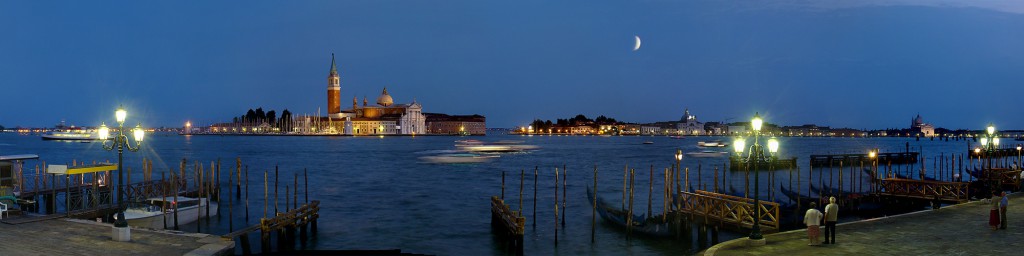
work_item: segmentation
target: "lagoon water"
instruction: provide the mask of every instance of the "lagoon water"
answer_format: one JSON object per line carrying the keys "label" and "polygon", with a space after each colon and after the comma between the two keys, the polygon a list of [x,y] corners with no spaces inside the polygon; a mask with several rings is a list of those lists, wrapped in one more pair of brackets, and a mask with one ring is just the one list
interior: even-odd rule
{"label": "lagoon water", "polygon": [[[139,171],[142,157],[154,159],[155,177],[168,170],[176,170],[182,158],[188,159],[190,167],[196,160],[207,164],[220,158],[223,170],[234,169],[234,159],[239,156],[249,172],[249,225],[256,224],[263,213],[263,174],[269,173],[272,196],[275,165],[280,169],[279,212],[284,210],[284,186],[293,184],[296,173],[303,187],[302,170],[308,170],[309,197],[322,202],[318,236],[306,245],[305,249],[400,249],[404,252],[447,255],[494,255],[507,254],[493,237],[490,226],[489,197],[501,194],[502,171],[506,173],[505,201],[515,208],[519,205],[519,173],[525,169],[523,207],[527,220],[524,251],[528,255],[572,254],[629,255],[687,254],[704,249],[694,242],[645,238],[626,239],[625,232],[598,219],[595,243],[591,244],[591,209],[585,189],[593,184],[594,167],[598,168],[599,194],[614,205],[621,201],[624,166],[636,169],[635,212],[646,212],[648,175],[652,167],[655,173],[654,212],[660,211],[660,178],[665,169],[675,164],[674,155],[677,147],[686,152],[699,151],[697,141],[724,140],[731,143],[731,137],[687,137],[683,139],[643,136],[600,137],[594,136],[529,136],[494,134],[483,137],[445,137],[441,136],[385,137],[199,136],[182,136],[166,133],[149,134],[140,152],[125,152],[125,164]],[[912,151],[922,150],[930,174],[935,156],[965,153],[976,142],[901,138],[819,138],[781,137],[780,157],[797,157],[801,172],[808,173],[807,157],[812,154],[863,153],[878,147],[884,152],[903,152],[908,144]],[[37,154],[49,164],[91,161],[116,160],[116,152],[103,151],[99,143],[44,141],[37,135],[0,133],[0,155]],[[542,147],[533,152],[502,154],[486,164],[434,164],[420,161],[419,157],[454,149],[454,140],[475,139],[487,141],[514,140]],[[564,167],[568,170],[567,208],[558,211],[567,215],[565,227],[558,226],[558,246],[554,242],[554,171]],[[683,158],[681,165],[690,169],[691,184],[697,185],[699,165],[702,183],[712,184],[714,167],[722,168],[726,158]],[[226,190],[219,216],[199,227],[205,233],[228,234]],[[245,224],[242,205],[236,202],[234,213],[235,230]],[[725,180],[742,191],[744,178],[730,171]],[[534,167],[539,170],[536,210],[533,205]],[[761,172],[762,199],[767,199],[768,185],[767,172]],[[789,183],[789,170],[777,170],[777,183]],[[744,235],[724,232],[721,241]],[[816,179],[828,170],[810,170]],[[799,183],[806,189],[808,176],[802,175]],[[181,227],[186,231],[195,231],[196,223]],[[37,165],[41,161],[28,161],[26,167]],[[780,193],[776,197],[778,201],[789,200]],[[227,183],[226,171],[221,182]],[[268,211],[273,212],[273,198]],[[138,181],[142,175],[132,175]]]}

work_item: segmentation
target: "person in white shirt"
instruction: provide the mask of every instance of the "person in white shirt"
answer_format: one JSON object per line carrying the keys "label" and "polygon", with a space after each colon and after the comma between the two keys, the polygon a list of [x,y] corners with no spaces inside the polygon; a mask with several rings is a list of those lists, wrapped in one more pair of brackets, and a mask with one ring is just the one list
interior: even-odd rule
{"label": "person in white shirt", "polygon": [[819,239],[820,233],[820,225],[823,215],[820,211],[816,209],[817,205],[815,202],[811,202],[810,207],[805,214],[804,223],[807,227],[807,232],[809,240],[809,245],[820,245],[821,243]]}

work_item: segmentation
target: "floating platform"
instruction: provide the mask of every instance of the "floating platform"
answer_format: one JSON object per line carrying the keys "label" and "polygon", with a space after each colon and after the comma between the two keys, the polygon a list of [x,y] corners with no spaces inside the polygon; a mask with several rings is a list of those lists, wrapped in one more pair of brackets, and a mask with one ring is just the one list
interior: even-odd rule
{"label": "floating platform", "polygon": [[[781,170],[795,168],[797,165],[797,157],[790,158],[773,158],[766,161],[758,161],[751,166],[751,170]],[[746,159],[738,158],[735,156],[729,156],[729,170],[734,171],[742,171],[747,166]]]}
{"label": "floating platform", "polygon": [[810,163],[812,167],[818,167],[839,166],[841,162],[847,165],[858,164],[863,161],[865,163],[870,163],[874,160],[877,159],[879,165],[892,164],[904,164],[917,163],[919,152],[902,152],[898,153],[880,153],[873,159],[867,154],[840,154],[818,155],[810,155]]}

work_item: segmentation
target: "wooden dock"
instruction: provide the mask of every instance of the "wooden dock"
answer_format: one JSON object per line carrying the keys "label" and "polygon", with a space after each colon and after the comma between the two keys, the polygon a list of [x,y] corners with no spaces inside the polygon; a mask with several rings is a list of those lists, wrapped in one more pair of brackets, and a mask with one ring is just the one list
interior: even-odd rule
{"label": "wooden dock", "polygon": [[495,232],[501,237],[507,238],[509,242],[508,246],[512,247],[518,255],[522,255],[523,251],[523,237],[525,233],[525,226],[526,218],[521,215],[521,213],[511,210],[509,206],[505,204],[503,200],[497,196],[491,196],[491,225]]}
{"label": "wooden dock", "polygon": [[193,255],[232,255],[234,243],[212,235],[142,229],[132,229],[132,242],[116,242],[111,239],[112,225],[83,220],[67,219],[49,219],[16,225],[0,224],[0,240],[3,244],[0,254],[7,255]]}
{"label": "wooden dock", "polygon": [[271,241],[272,235],[276,232],[280,251],[292,251],[296,237],[296,228],[298,228],[299,239],[305,242],[308,237],[308,232],[315,236],[317,233],[317,223],[319,216],[319,207],[320,201],[314,200],[309,203],[301,205],[300,207],[286,212],[279,213],[275,216],[271,218],[261,218],[259,224],[244,228],[222,236],[222,238],[231,241],[238,237],[241,244],[243,255],[251,255],[252,251],[249,241],[248,234],[259,231],[261,238],[261,254],[270,254],[272,246]]}

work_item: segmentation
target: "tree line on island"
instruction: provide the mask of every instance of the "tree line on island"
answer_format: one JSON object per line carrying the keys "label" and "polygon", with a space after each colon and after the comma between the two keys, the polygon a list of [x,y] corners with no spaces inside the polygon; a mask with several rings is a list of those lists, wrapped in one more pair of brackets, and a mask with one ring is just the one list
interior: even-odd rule
{"label": "tree line on island", "polygon": [[594,119],[591,119],[582,114],[578,114],[577,116],[566,119],[558,119],[554,122],[547,120],[535,119],[531,124],[535,130],[543,130],[565,128],[575,126],[589,126],[596,129],[603,125],[615,125],[620,124],[616,119],[607,117],[603,115],[601,115]]}
{"label": "tree line on island", "polygon": [[264,111],[261,107],[254,110],[250,109],[243,115],[233,118],[233,123],[240,124],[262,124],[266,123],[272,127],[283,129],[286,127],[291,127],[292,123],[292,114],[288,109],[284,109],[279,118],[275,110]]}

